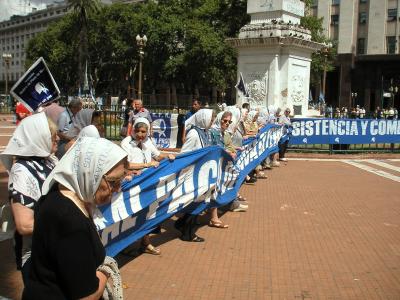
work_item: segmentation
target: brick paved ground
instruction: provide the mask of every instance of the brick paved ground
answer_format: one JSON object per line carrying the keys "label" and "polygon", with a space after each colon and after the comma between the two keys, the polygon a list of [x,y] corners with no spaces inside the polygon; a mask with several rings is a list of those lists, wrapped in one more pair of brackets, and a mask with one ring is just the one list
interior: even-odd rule
{"label": "brick paved ground", "polygon": [[[250,210],[246,213],[226,213],[222,219],[231,226],[227,231],[203,227],[198,234],[208,239],[203,245],[184,243],[176,239],[171,240],[167,232],[163,238],[169,241],[161,245],[163,253],[160,258],[144,255],[124,265],[122,272],[123,278],[128,287],[124,292],[128,299],[248,299],[400,299],[400,199],[398,195],[400,191],[398,183],[366,172],[340,162],[315,162],[293,161],[287,165],[269,172],[270,178],[259,182],[254,186],[245,186],[242,193],[249,198]],[[167,223],[167,229],[171,228],[171,224]]]}
{"label": "brick paved ground", "polygon": [[[400,183],[341,162],[291,161],[288,164],[269,172],[267,180],[259,180],[255,186],[244,186],[241,193],[249,199],[249,211],[245,213],[226,213],[222,218],[231,228],[223,230],[202,226],[197,233],[206,239],[205,243],[185,243],[176,238],[177,233],[172,227],[172,221],[166,221],[162,234],[152,237],[154,244],[161,246],[162,256],[141,255],[133,259],[123,255],[118,256],[121,267],[126,299],[328,299],[400,299]],[[21,286],[19,275],[14,269],[10,241],[0,242],[0,295],[15,299],[19,298]],[[0,195],[6,196],[4,175],[0,182]],[[399,177],[399,172],[378,167]],[[384,161],[395,166],[400,166],[398,162]]]}

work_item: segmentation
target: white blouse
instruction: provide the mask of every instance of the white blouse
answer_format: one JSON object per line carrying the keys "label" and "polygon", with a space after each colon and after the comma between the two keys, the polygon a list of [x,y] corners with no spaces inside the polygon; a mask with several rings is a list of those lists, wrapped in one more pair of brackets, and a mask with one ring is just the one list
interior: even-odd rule
{"label": "white blouse", "polygon": [[121,147],[127,152],[128,156],[128,162],[133,163],[147,163],[151,162],[152,158],[156,158],[161,154],[149,137],[142,145],[142,149],[138,148],[136,141],[129,136],[122,140]]}

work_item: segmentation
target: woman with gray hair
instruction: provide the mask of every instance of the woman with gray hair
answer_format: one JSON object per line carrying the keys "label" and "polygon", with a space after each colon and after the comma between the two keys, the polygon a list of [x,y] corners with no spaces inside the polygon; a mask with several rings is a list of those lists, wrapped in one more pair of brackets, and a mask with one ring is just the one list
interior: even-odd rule
{"label": "woman with gray hair", "polygon": [[32,263],[29,281],[24,290],[22,299],[79,299],[84,298],[99,299],[103,294],[109,275],[102,271],[98,271],[98,267],[103,264],[105,257],[105,251],[94,224],[92,215],[96,205],[103,205],[111,202],[111,195],[120,189],[121,182],[125,177],[125,164],[127,155],[120,147],[107,140],[100,138],[80,137],[54,169],[43,184],[42,191],[45,196],[41,198],[35,213],[35,227],[33,235],[32,252]]}

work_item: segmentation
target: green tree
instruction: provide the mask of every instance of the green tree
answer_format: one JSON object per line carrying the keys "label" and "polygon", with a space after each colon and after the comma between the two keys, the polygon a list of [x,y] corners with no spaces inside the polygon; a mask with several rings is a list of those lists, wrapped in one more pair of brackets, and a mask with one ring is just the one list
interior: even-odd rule
{"label": "green tree", "polygon": [[69,7],[73,9],[74,13],[78,16],[77,21],[77,25],[79,29],[79,54],[78,67],[79,83],[79,87],[83,87],[84,79],[84,75],[83,66],[89,62],[90,63],[88,39],[88,18],[90,14],[99,12],[99,0],[68,0]]}
{"label": "green tree", "polygon": [[[31,40],[28,49],[28,57],[31,63],[41,55],[45,58],[63,90],[70,92],[78,82],[82,82],[84,57],[90,57],[93,77],[97,93],[109,92],[116,93],[125,93],[127,86],[126,77],[136,66],[139,59],[135,38],[138,33],[147,34],[148,42],[145,49],[144,68],[144,75],[146,79],[145,92],[149,93],[165,84],[176,87],[182,93],[191,93],[199,87],[224,89],[235,81],[236,73],[236,58],[233,49],[224,42],[228,35],[236,36],[238,30],[248,18],[245,12],[245,1],[233,0],[231,5],[219,0],[193,1],[183,0],[166,0],[156,3],[151,1],[137,5],[117,4],[102,7],[95,15],[76,8],[81,14],[74,11]],[[237,22],[229,15],[228,10],[239,17]],[[85,24],[86,32],[82,35],[82,28],[76,24]],[[87,38],[87,50],[82,43]]]}
{"label": "green tree", "polygon": [[310,84],[315,87],[320,86],[322,77],[324,70],[327,72],[334,70],[335,66],[334,65],[337,53],[337,42],[330,40],[324,35],[323,25],[323,18],[319,18],[311,15],[310,11],[313,0],[305,0],[306,11],[306,15],[301,18],[301,25],[311,31],[311,40],[319,43],[323,43],[326,45],[331,44],[331,47],[325,47],[320,51],[316,52],[312,54],[311,70],[310,75]]}
{"label": "green tree", "polygon": [[28,67],[40,57],[43,57],[48,65],[59,87],[63,93],[76,93],[76,83],[78,80],[78,62],[76,54],[79,48],[77,39],[76,16],[71,14],[68,14],[58,22],[53,24],[44,32],[40,33],[30,40],[27,48],[26,67]]}

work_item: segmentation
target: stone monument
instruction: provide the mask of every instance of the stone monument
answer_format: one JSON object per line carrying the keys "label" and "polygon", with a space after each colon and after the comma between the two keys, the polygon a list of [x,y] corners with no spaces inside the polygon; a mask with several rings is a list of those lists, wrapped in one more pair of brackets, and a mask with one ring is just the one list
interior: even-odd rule
{"label": "stone monument", "polygon": [[300,25],[300,18],[304,16],[305,4],[299,0],[247,0],[247,12],[251,17],[250,23],[241,28],[238,38],[227,39],[228,43],[238,50],[238,77],[242,73],[249,97],[245,97],[238,92],[236,103],[249,102],[252,107],[263,107],[273,105],[282,109],[289,107],[295,116],[306,116],[308,112],[309,82],[310,74],[311,54],[320,49],[324,45],[311,41],[311,32]]}

